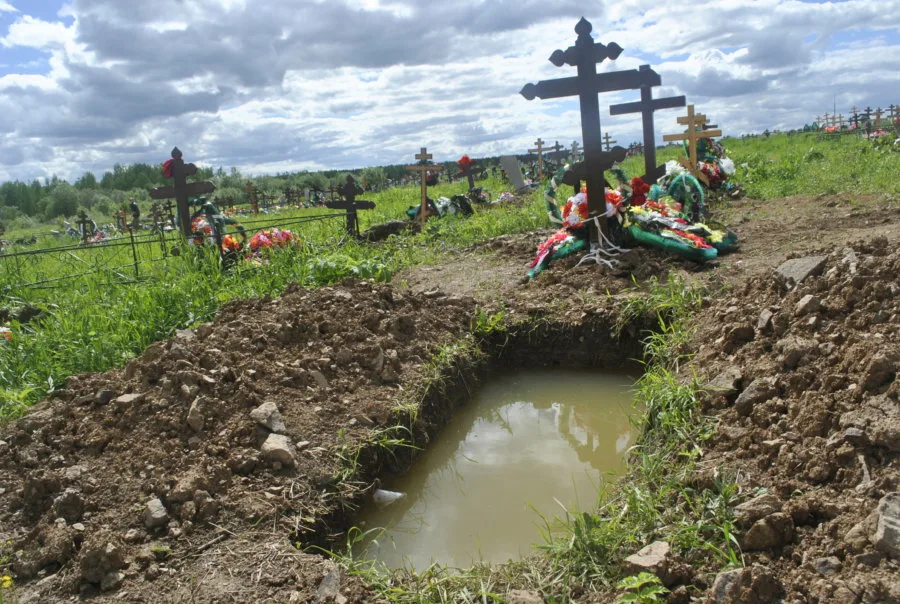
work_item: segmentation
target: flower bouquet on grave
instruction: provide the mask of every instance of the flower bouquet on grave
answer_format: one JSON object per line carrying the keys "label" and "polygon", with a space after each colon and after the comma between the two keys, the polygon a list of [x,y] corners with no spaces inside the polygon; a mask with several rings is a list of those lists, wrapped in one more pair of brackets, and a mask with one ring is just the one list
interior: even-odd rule
{"label": "flower bouquet on grave", "polygon": [[265,250],[274,250],[279,248],[296,247],[299,245],[299,238],[290,231],[275,228],[261,230],[250,238],[249,244],[249,248],[252,254],[258,255]]}

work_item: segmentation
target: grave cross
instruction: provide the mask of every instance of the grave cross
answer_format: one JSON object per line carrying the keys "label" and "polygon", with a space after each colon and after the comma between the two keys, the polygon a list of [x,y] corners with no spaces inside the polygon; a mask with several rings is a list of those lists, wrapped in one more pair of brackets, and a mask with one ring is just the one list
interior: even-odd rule
{"label": "grave cross", "polygon": [[[641,179],[648,184],[655,182],[664,174],[664,166],[657,166],[656,159],[656,144],[654,120],[654,112],[662,109],[683,107],[687,104],[685,96],[669,97],[657,99],[652,99],[652,87],[648,85],[640,86],[641,94],[641,100],[637,102],[614,105],[610,106],[610,115],[619,115],[633,113],[642,113],[643,143],[645,166],[645,176]],[[642,65],[638,69],[644,71],[650,70],[650,65]]]}
{"label": "grave cross", "polygon": [[611,138],[608,132],[604,134],[604,136],[603,140],[605,145],[605,151],[609,152],[612,148],[611,145],[618,142],[615,140],[611,140]]}
{"label": "grave cross", "polygon": [[328,187],[326,191],[329,195],[329,201],[337,201],[337,195],[340,189],[333,184]]}
{"label": "grave cross", "polygon": [[[657,86],[661,84],[660,77],[652,69],[597,73],[597,64],[607,59],[615,60],[623,50],[616,42],[606,45],[594,41],[591,35],[592,25],[583,17],[575,27],[577,38],[575,45],[563,50],[555,50],[548,60],[559,68],[565,65],[577,67],[577,77],[541,81],[536,84],[526,84],[520,92],[526,100],[559,98],[578,95],[580,103],[582,132],[585,158],[580,167],[574,167],[570,180],[582,175],[587,182],[587,190],[589,213],[592,217],[597,217],[601,233],[606,234],[605,199],[605,180],[603,174],[619,156],[624,160],[625,148],[617,147],[610,152],[603,151],[598,93],[639,88],[644,85]],[[590,227],[590,239],[593,244],[600,240],[591,221]]]}
{"label": "grave cross", "polygon": [[169,223],[172,227],[176,227],[175,220],[175,215],[173,211],[175,209],[175,205],[170,199],[166,201],[165,208],[167,218]]}
{"label": "grave cross", "polygon": [[571,151],[571,160],[573,163],[579,161],[579,155],[580,151],[578,142],[573,140]]}
{"label": "grave cross", "polygon": [[423,225],[427,218],[427,173],[431,171],[441,171],[443,166],[426,163],[432,159],[433,155],[428,153],[426,147],[422,147],[420,153],[414,156],[420,162],[415,165],[409,165],[404,168],[408,171],[420,173],[421,183],[421,204],[420,208],[419,219]]}
{"label": "grave cross", "polygon": [[460,175],[468,179],[469,191],[476,187],[475,186],[473,168],[477,162],[471,159],[465,154],[457,163],[460,168]]}
{"label": "grave cross", "polygon": [[191,224],[188,198],[214,192],[216,188],[214,184],[207,181],[187,183],[186,178],[195,175],[198,171],[196,165],[184,162],[182,153],[176,146],[171,153],[170,175],[174,182],[172,187],[163,187],[155,188],[150,191],[150,197],[154,199],[175,199],[177,204],[178,219],[181,232],[185,237],[189,237],[191,232]]}
{"label": "grave cross", "polygon": [[876,130],[880,127],[881,119],[883,115],[883,111],[879,106],[874,113],[875,118],[874,125],[874,129]]}
{"label": "grave cross", "polygon": [[854,126],[858,127],[859,117],[858,110],[855,105],[850,108],[851,113],[850,117],[850,121]]}
{"label": "grave cross", "polygon": [[117,226],[117,228],[123,231],[129,228],[128,219],[128,212],[123,204],[115,215]]}
{"label": "grave cross", "polygon": [[839,130],[842,130],[845,122],[842,114],[838,114],[837,125]]}
{"label": "grave cross", "polygon": [[256,192],[256,188],[254,184],[250,181],[248,181],[245,186],[245,190],[248,192],[252,210],[255,214],[259,214],[259,207],[258,200]]}
{"label": "grave cross", "polygon": [[76,223],[79,227],[82,237],[82,243],[86,243],[89,237],[94,236],[94,223],[82,208],[77,215],[78,219]]}
{"label": "grave cross", "polygon": [[702,125],[707,121],[705,114],[694,114],[694,105],[687,105],[687,116],[677,117],[677,122],[687,126],[686,132],[679,134],[664,135],[663,140],[668,142],[681,141],[687,141],[689,158],[686,163],[684,156],[680,158],[682,164],[699,180],[709,185],[708,178],[699,170],[697,152],[697,140],[704,138],[711,138],[722,135],[721,130],[702,130]]}
{"label": "grave cross", "polygon": [[293,207],[291,206],[297,205],[299,208],[299,199],[300,195],[298,190],[291,187],[286,187],[283,191],[287,205]]}
{"label": "grave cross", "polygon": [[545,149],[543,146],[544,142],[541,138],[537,138],[539,139],[533,143],[537,146],[533,149],[528,149],[529,153],[537,153],[538,163],[538,180],[540,183],[543,179],[543,152]]}
{"label": "grave cross", "polygon": [[346,222],[346,229],[348,234],[354,237],[359,237],[359,228],[357,214],[357,210],[371,209],[375,209],[375,203],[371,201],[361,200],[357,200],[356,196],[364,191],[357,185],[352,175],[347,174],[345,185],[335,189],[344,199],[333,200],[326,203],[326,207],[333,209],[343,209],[347,211]]}

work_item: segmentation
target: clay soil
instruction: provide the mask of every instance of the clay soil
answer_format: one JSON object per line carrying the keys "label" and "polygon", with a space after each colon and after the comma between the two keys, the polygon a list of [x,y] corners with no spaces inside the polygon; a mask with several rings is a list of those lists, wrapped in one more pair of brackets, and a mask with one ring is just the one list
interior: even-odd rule
{"label": "clay soil", "polygon": [[[690,344],[696,370],[721,387],[705,397],[706,410],[718,421],[696,481],[712,485],[718,472],[736,474],[745,501],[769,493],[767,541],[748,543],[749,527],[761,518],[744,518],[744,562],[781,588],[787,602],[899,602],[897,564],[870,543],[871,514],[884,494],[898,491],[900,436],[897,367],[900,362],[899,202],[882,196],[831,197],[731,201],[716,210],[742,237],[741,251],[702,266],[646,248],[627,253],[617,270],[561,260],[531,283],[521,279],[544,232],[502,237],[450,256],[445,264],[406,271],[388,285],[353,281],[315,290],[289,288],[282,298],[231,302],[211,323],[156,344],[119,371],[70,377],[64,388],[20,420],[0,428],[0,552],[16,582],[20,602],[59,602],[88,597],[95,602],[259,602],[376,601],[361,580],[345,576],[316,547],[339,548],[357,505],[363,505],[383,472],[402,471],[415,457],[409,448],[392,453],[374,443],[401,436],[426,447],[471,385],[487,369],[457,363],[444,388],[424,388],[434,377],[433,355],[470,335],[475,312],[504,310],[509,323],[528,317],[545,319],[546,336],[566,340],[572,358],[538,358],[525,337],[504,349],[506,362],[606,364],[636,356],[641,325],[632,325],[617,342],[611,334],[621,299],[634,282],[676,273],[706,286],[709,293]],[[787,258],[825,255],[821,268],[800,283],[789,282],[774,270]],[[249,414],[265,403],[274,403],[284,425],[272,417],[267,429]],[[692,578],[695,596],[710,588],[716,574],[700,572]],[[411,404],[422,404],[417,416],[408,415]]]}

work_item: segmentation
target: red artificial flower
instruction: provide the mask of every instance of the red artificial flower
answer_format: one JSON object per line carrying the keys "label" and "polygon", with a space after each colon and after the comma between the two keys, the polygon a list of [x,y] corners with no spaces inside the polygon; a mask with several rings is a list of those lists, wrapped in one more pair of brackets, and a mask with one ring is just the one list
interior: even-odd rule
{"label": "red artificial flower", "polygon": [[174,162],[174,159],[169,159],[162,164],[162,173],[165,178],[172,178],[172,166]]}
{"label": "red artificial flower", "polygon": [[460,166],[470,166],[475,162],[469,156],[464,154],[456,163]]}
{"label": "red artificial flower", "polygon": [[631,181],[632,195],[630,203],[632,205],[639,206],[644,204],[647,199],[646,195],[650,190],[650,186],[643,181],[640,177],[634,177]]}

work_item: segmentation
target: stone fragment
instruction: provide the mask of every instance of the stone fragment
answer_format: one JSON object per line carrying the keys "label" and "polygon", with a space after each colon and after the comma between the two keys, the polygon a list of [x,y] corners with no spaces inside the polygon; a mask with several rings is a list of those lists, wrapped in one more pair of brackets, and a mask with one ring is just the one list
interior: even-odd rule
{"label": "stone fragment", "polygon": [[204,423],[204,418],[200,410],[199,398],[195,398],[190,407],[186,418],[186,422],[189,428],[195,432],[199,432],[202,430]]}
{"label": "stone fragment", "polygon": [[118,589],[125,579],[125,574],[118,571],[113,571],[104,575],[101,582],[101,591],[112,591]]}
{"label": "stone fragment", "polygon": [[774,313],[768,309],[764,309],[760,314],[757,323],[756,327],[759,332],[764,333],[770,330],[772,326],[772,320],[774,316]]}
{"label": "stone fragment", "polygon": [[898,363],[896,358],[893,358],[882,353],[877,353],[866,367],[861,387],[864,392],[875,391],[896,378],[897,368]]}
{"label": "stone fragment", "polygon": [[274,463],[280,463],[286,467],[292,467],[296,464],[295,449],[288,437],[283,435],[272,433],[266,438],[261,447],[261,452],[265,458]]}
{"label": "stone fragment", "polygon": [[668,559],[670,551],[670,547],[667,542],[657,541],[648,545],[625,559],[625,564],[630,573],[635,574],[645,572],[653,574],[657,576],[662,580],[665,585],[666,581],[667,569],[669,563]]}
{"label": "stone fragment", "polygon": [[834,556],[830,556],[817,559],[812,563],[813,567],[816,571],[824,576],[830,576],[836,574],[840,571],[842,565],[840,560]]}
{"label": "stone fragment", "polygon": [[308,372],[315,382],[318,387],[324,389],[328,387],[328,381],[326,377],[320,371],[316,370],[312,370]]}
{"label": "stone fragment", "polygon": [[106,405],[115,397],[115,393],[111,390],[105,389],[97,392],[95,396],[95,402],[100,405]]}
{"label": "stone fragment", "polygon": [[129,394],[125,394],[118,397],[114,400],[114,404],[116,405],[119,410],[124,410],[128,408],[134,404],[140,401],[143,397],[143,393],[131,393]]}
{"label": "stone fragment", "polygon": [[147,502],[144,514],[144,520],[145,526],[149,529],[155,529],[166,525],[169,520],[168,512],[160,499],[154,498]]}
{"label": "stone fragment", "polygon": [[739,415],[744,416],[749,415],[755,405],[767,401],[776,395],[775,382],[775,378],[770,377],[754,379],[738,397],[735,402],[734,406]]}
{"label": "stone fragment", "polygon": [[871,537],[872,542],[878,550],[895,559],[900,558],[900,492],[894,492],[886,495],[880,500],[875,512],[875,530]]}
{"label": "stone fragment", "polygon": [[735,521],[738,526],[744,528],[752,526],[755,522],[769,515],[782,511],[782,503],[776,496],[770,493],[766,493],[739,505],[735,509]]}
{"label": "stone fragment", "polygon": [[768,516],[755,522],[743,537],[741,545],[746,550],[751,551],[779,549],[793,539],[794,527],[792,518],[789,514],[779,512]]}
{"label": "stone fragment", "polygon": [[282,434],[286,432],[286,428],[281,414],[278,408],[274,402],[269,401],[264,403],[250,412],[250,417],[261,426],[272,432]]}
{"label": "stone fragment", "polygon": [[54,499],[52,508],[54,516],[65,519],[69,523],[73,523],[81,520],[84,510],[84,502],[80,494],[75,489],[67,489]]}
{"label": "stone fragment", "polygon": [[794,284],[799,284],[807,278],[811,276],[818,276],[823,270],[827,260],[827,256],[812,256],[788,260],[782,264],[777,268],[777,272]]}
{"label": "stone fragment", "polygon": [[730,354],[735,351],[743,345],[753,340],[755,336],[755,332],[752,326],[748,324],[743,324],[735,327],[728,332],[725,336],[723,346],[725,352]]}
{"label": "stone fragment", "polygon": [[733,570],[720,573],[716,578],[710,592],[709,602],[716,604],[774,604],[781,601],[785,594],[784,588],[768,569],[758,566],[753,566],[746,568]]}
{"label": "stone fragment", "polygon": [[803,316],[808,314],[817,312],[821,307],[821,302],[819,298],[811,294],[807,294],[801,298],[795,307],[795,315],[799,316]]}
{"label": "stone fragment", "polygon": [[740,382],[743,377],[741,370],[735,366],[729,366],[708,383],[707,388],[717,394],[720,394],[726,397],[730,397],[737,394]]}
{"label": "stone fragment", "polygon": [[101,542],[88,545],[83,548],[80,564],[81,576],[84,581],[100,585],[108,573],[124,568],[125,564],[123,549],[111,541],[101,545]]}
{"label": "stone fragment", "polygon": [[523,590],[511,590],[508,594],[506,601],[509,604],[544,604],[544,599],[538,592]]}

